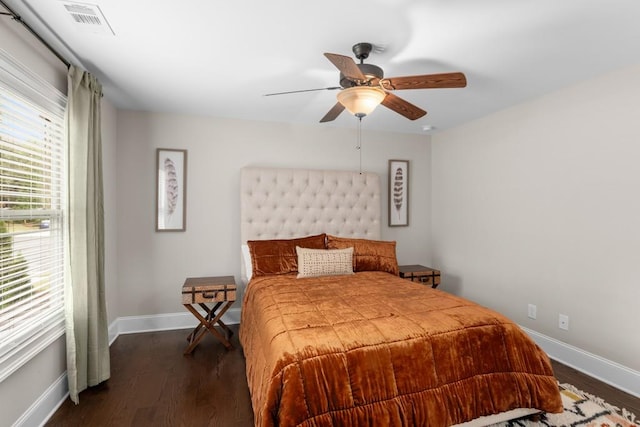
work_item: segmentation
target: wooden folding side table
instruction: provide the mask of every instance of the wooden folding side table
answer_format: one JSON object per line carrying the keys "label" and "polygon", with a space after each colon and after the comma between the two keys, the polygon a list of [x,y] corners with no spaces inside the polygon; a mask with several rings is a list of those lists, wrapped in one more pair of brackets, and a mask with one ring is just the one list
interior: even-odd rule
{"label": "wooden folding side table", "polygon": [[399,265],[399,276],[408,280],[419,282],[427,285],[431,285],[432,288],[437,288],[440,283],[440,278],[441,274],[440,271],[432,268],[421,265]]}
{"label": "wooden folding side table", "polygon": [[[183,353],[187,355],[192,352],[208,331],[224,344],[227,349],[233,349],[229,339],[233,333],[221,319],[224,314],[236,300],[236,284],[233,276],[187,278],[182,288],[182,303],[200,322],[187,338],[189,344]],[[197,310],[196,305],[206,311],[204,316]],[[224,333],[221,333],[214,327],[217,323]],[[210,308],[207,303],[214,304]]]}

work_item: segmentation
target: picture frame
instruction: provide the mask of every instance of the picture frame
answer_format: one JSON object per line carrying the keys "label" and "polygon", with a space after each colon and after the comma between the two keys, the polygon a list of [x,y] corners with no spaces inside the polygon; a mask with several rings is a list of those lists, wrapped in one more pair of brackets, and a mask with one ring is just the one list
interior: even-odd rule
{"label": "picture frame", "polygon": [[181,149],[170,149],[158,148],[156,151],[156,231],[160,232],[167,231],[186,231],[186,202],[187,154],[187,150]]}
{"label": "picture frame", "polygon": [[388,223],[389,227],[394,227],[409,226],[409,160],[398,160],[394,159],[389,161],[389,174]]}

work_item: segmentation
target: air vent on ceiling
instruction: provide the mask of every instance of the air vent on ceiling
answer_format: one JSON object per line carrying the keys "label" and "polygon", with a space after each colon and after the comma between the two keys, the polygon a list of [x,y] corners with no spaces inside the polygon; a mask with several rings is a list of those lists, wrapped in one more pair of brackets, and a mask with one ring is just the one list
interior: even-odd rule
{"label": "air vent on ceiling", "polygon": [[95,33],[100,33],[114,35],[114,33],[111,27],[102,13],[98,5],[93,4],[63,1],[63,5],[76,27],[84,31]]}

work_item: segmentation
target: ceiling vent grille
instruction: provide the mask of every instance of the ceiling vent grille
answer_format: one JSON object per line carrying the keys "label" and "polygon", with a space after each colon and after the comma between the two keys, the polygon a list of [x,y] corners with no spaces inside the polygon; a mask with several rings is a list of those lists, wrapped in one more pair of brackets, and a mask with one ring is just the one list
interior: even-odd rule
{"label": "ceiling vent grille", "polygon": [[63,1],[62,3],[68,15],[76,27],[86,32],[107,34],[114,35],[114,32],[101,11],[99,6],[94,4],[81,3],[75,2]]}

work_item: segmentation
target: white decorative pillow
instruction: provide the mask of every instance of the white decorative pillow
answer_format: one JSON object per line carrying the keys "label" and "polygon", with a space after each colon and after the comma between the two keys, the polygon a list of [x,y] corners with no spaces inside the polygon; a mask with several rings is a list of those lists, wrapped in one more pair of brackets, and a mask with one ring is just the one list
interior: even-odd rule
{"label": "white decorative pillow", "polygon": [[298,278],[325,276],[328,275],[342,275],[353,274],[353,248],[337,249],[328,250],[320,249],[309,249],[296,246],[296,250],[298,258]]}
{"label": "white decorative pillow", "polygon": [[248,281],[251,279],[252,275],[252,264],[250,252],[248,244],[241,245],[242,258],[242,262],[245,274],[246,280]]}

